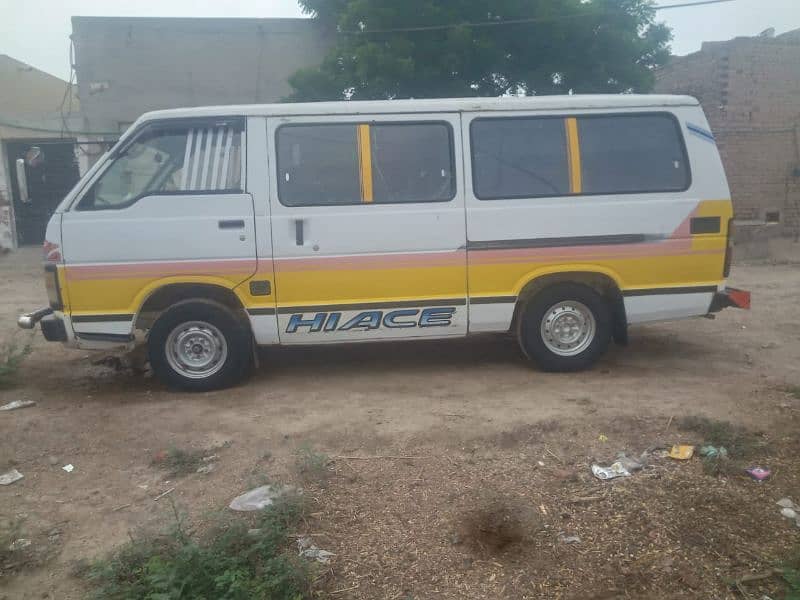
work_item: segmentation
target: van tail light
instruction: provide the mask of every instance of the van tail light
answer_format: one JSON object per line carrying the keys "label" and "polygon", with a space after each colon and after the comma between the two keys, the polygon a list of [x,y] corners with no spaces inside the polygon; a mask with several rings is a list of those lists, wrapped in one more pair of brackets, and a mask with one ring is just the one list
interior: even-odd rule
{"label": "van tail light", "polygon": [[728,222],[727,233],[726,248],[724,261],[723,278],[727,278],[730,274],[731,266],[733,255],[734,222],[732,217]]}

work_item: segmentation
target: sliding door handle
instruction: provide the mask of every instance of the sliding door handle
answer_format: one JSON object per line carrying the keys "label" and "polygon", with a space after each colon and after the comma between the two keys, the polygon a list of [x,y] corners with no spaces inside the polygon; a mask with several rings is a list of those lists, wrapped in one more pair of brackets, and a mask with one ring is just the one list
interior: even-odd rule
{"label": "sliding door handle", "polygon": [[295,219],[294,224],[295,222],[295,230],[296,246],[304,246],[304,219]]}
{"label": "sliding door handle", "polygon": [[232,220],[222,220],[218,221],[218,225],[219,229],[244,229],[245,225],[245,221],[242,219],[234,219]]}

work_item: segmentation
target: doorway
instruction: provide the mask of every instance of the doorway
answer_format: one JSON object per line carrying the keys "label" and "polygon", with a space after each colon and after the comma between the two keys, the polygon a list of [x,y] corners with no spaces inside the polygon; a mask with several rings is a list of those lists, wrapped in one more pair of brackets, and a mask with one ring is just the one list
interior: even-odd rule
{"label": "doorway", "polygon": [[[43,242],[48,221],[58,205],[79,179],[79,170],[75,150],[75,140],[58,140],[27,139],[6,142],[9,178],[19,245],[38,245]],[[25,182],[28,194],[23,199],[17,175],[17,159],[24,161]]]}

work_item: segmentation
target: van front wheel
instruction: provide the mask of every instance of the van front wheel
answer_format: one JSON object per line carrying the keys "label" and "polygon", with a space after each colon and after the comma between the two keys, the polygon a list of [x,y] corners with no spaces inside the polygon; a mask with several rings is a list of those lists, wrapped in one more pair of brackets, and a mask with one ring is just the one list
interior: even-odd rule
{"label": "van front wheel", "polygon": [[524,353],[546,371],[560,372],[577,371],[590,367],[606,352],[611,339],[611,312],[606,301],[590,287],[581,284],[565,283],[547,288],[535,295],[523,308],[518,328],[518,339]]}
{"label": "van front wheel", "polygon": [[155,322],[148,336],[148,354],[154,373],[169,386],[190,391],[204,391],[223,388],[234,384],[241,379],[250,363],[249,356],[251,345],[248,332],[242,322],[226,307],[214,301],[183,301],[164,312]]}

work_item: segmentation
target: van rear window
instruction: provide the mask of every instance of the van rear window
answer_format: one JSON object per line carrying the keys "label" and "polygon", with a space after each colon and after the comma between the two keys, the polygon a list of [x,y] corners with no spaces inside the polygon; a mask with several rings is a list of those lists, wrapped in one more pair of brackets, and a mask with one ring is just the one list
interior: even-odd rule
{"label": "van rear window", "polygon": [[471,125],[471,141],[473,188],[475,196],[482,200],[609,194],[669,192],[688,190],[690,182],[690,170],[678,122],[671,114],[615,114],[548,117],[504,117],[475,119]]}
{"label": "van rear window", "polygon": [[688,164],[678,123],[671,115],[623,115],[578,117],[578,128],[580,143],[583,194],[605,194],[647,192],[670,192],[688,189],[690,179]]}

